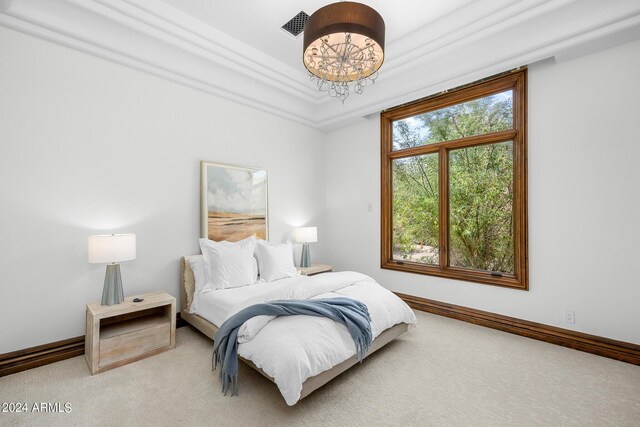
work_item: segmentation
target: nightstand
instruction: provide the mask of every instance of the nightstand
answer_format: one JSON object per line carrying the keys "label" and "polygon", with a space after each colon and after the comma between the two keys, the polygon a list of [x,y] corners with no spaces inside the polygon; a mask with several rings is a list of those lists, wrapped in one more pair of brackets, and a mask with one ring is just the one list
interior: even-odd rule
{"label": "nightstand", "polygon": [[297,267],[298,271],[300,271],[302,275],[310,276],[327,272],[331,272],[334,268],[330,265],[324,264],[312,264],[311,267]]}
{"label": "nightstand", "polygon": [[[175,348],[176,308],[176,301],[174,297],[163,291],[125,297],[124,303],[108,306],[104,306],[99,303],[87,304],[86,316],[85,356],[92,374],[100,373],[170,349]],[[140,302],[133,302],[134,298],[144,299]]]}

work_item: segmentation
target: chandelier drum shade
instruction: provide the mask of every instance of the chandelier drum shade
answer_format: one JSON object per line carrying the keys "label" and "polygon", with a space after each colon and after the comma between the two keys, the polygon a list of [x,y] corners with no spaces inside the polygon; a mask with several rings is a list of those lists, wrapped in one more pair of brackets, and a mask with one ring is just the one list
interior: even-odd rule
{"label": "chandelier drum shade", "polygon": [[317,80],[318,89],[343,101],[349,96],[349,83],[353,82],[354,92],[361,94],[368,81],[373,83],[384,60],[385,32],[385,23],[380,14],[369,6],[354,2],[339,2],[322,7],[310,16],[304,27],[303,61],[313,80]]}

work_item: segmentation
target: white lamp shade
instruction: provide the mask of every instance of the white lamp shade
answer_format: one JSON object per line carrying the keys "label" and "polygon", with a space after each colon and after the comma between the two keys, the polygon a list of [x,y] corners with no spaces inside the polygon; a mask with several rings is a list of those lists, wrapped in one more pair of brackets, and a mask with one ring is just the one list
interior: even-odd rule
{"label": "white lamp shade", "polygon": [[317,242],[317,227],[301,227],[294,230],[294,237],[297,242],[302,243],[306,243]]}
{"label": "white lamp shade", "polygon": [[93,235],[88,237],[88,263],[115,263],[135,259],[136,257],[136,234],[110,234],[108,235]]}

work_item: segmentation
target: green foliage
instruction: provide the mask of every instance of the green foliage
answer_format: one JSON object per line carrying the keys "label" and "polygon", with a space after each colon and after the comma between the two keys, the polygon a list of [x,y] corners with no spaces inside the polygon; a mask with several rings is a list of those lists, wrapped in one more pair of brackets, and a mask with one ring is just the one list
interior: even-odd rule
{"label": "green foliage", "polygon": [[[514,259],[513,244],[513,150],[511,141],[449,151],[449,221],[450,265],[481,270],[513,272]],[[393,231],[394,257],[432,264],[438,264],[437,248],[439,244],[438,161],[438,153],[395,160],[393,164]],[[396,149],[408,148],[512,128],[512,109],[511,98],[487,97],[421,115],[394,123],[393,142]]]}
{"label": "green foliage", "polygon": [[513,171],[512,142],[463,149],[450,151],[450,184],[449,188],[450,206],[450,265],[492,271],[513,272],[513,223],[512,219],[513,193]]}
{"label": "green foliage", "polygon": [[447,141],[504,130],[512,128],[512,101],[510,97],[501,102],[494,96],[479,99],[456,105],[419,116],[425,127],[429,129],[429,133],[427,137],[427,143]]}
{"label": "green foliage", "polygon": [[[393,207],[394,241],[405,260],[409,257],[416,245],[438,248],[438,159],[436,154],[418,156],[393,161]],[[429,262],[430,257],[426,254],[414,261]],[[438,263],[437,258],[429,263]]]}

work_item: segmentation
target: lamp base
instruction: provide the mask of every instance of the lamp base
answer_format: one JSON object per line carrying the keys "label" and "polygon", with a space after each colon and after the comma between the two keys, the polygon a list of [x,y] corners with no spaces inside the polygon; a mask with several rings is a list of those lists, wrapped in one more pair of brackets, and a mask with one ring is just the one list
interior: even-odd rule
{"label": "lamp base", "polygon": [[300,265],[302,268],[306,268],[311,266],[310,252],[308,243],[304,243],[303,245],[301,257],[301,261]]}
{"label": "lamp base", "polygon": [[120,270],[120,265],[116,263],[107,265],[103,290],[101,305],[106,305],[108,306],[122,303],[124,300],[122,282]]}

